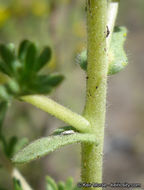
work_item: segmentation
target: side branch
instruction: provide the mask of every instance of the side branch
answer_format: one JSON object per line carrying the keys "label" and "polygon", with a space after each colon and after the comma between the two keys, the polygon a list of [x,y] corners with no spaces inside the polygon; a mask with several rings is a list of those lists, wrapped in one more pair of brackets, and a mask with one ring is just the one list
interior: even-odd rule
{"label": "side branch", "polygon": [[20,98],[20,99],[37,107],[46,112],[47,112],[52,115],[68,124],[74,127],[78,130],[82,132],[88,132],[90,129],[90,123],[82,116],[74,112],[73,112],[67,108],[61,105],[49,98],[44,96],[38,95],[30,95],[28,96],[24,96]]}

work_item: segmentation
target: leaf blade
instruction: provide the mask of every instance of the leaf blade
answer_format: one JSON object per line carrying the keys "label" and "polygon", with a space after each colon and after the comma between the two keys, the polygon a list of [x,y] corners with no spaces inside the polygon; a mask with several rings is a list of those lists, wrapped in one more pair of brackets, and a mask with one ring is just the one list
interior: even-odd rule
{"label": "leaf blade", "polygon": [[14,68],[14,63],[16,60],[16,58],[14,54],[10,48],[6,45],[2,44],[0,44],[0,55],[2,59],[10,71],[13,72]]}
{"label": "leaf blade", "polygon": [[46,184],[47,182],[46,186],[46,190],[58,190],[56,182],[53,180],[55,179],[53,179],[49,176],[47,176],[46,179]]}
{"label": "leaf blade", "polygon": [[85,142],[94,143],[98,144],[94,135],[92,134],[85,134],[75,133],[77,134],[67,135],[62,135],[46,137],[39,139],[33,142],[27,146],[22,150],[15,155],[12,160],[15,163],[24,163],[29,162],[36,159],[46,155],[49,153],[54,151],[66,145],[71,144]]}
{"label": "leaf blade", "polygon": [[29,47],[30,41],[29,40],[23,40],[20,44],[18,52],[18,57],[22,62],[24,59],[27,51],[28,45]]}
{"label": "leaf blade", "polygon": [[41,53],[39,57],[38,58],[38,59],[35,69],[37,71],[41,70],[42,68],[43,67],[49,62],[52,56],[52,52],[50,46],[49,48],[48,46],[44,48]]}

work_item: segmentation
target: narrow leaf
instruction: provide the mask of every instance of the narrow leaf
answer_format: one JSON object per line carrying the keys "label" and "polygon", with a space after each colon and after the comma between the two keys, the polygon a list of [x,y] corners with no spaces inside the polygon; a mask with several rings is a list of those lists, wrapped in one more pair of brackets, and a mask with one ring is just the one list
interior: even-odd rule
{"label": "narrow leaf", "polygon": [[38,58],[37,63],[35,69],[37,71],[38,71],[43,67],[50,61],[52,54],[50,47],[46,47],[46,49],[45,47]]}
{"label": "narrow leaf", "polygon": [[16,154],[12,160],[15,163],[23,163],[31,161],[46,155],[51,152],[55,151],[57,149],[66,145],[71,144],[83,142],[96,143],[97,146],[95,135],[91,134],[84,134],[76,133],[78,134],[66,135],[53,136],[42,138],[33,142],[27,146],[22,150]]}
{"label": "narrow leaf", "polygon": [[50,177],[48,175],[46,178],[46,190],[58,190],[56,182]]}
{"label": "narrow leaf", "polygon": [[9,49],[11,48],[9,48],[5,45],[1,44],[0,47],[0,55],[3,60],[7,66],[8,66],[9,70],[13,71],[14,67],[14,63],[16,60],[15,61],[15,57],[14,53]]}
{"label": "narrow leaf", "polygon": [[67,179],[65,187],[66,190],[72,190],[73,188],[73,177],[72,179],[71,177]]}
{"label": "narrow leaf", "polygon": [[33,85],[32,83],[31,87],[30,87],[25,95],[29,94],[33,95],[31,94],[48,94],[53,90],[51,86],[47,86],[37,85]]}
{"label": "narrow leaf", "polygon": [[31,43],[28,47],[26,54],[25,61],[25,73],[29,76],[33,71],[34,65],[36,61],[37,51],[37,49],[34,43]]}
{"label": "narrow leaf", "polygon": [[64,182],[60,181],[59,183],[58,181],[58,190],[66,190],[65,187],[65,186]]}
{"label": "narrow leaf", "polygon": [[18,53],[18,57],[22,62],[25,58],[26,54],[29,44],[30,46],[30,41],[26,40],[23,40],[20,45],[19,48]]}
{"label": "narrow leaf", "polygon": [[49,86],[55,87],[59,85],[64,79],[64,76],[63,75],[55,74],[49,74],[51,75],[47,75],[47,77],[46,77],[44,82],[45,82],[46,85],[51,85]]}
{"label": "narrow leaf", "polygon": [[46,94],[50,92],[51,92],[52,89],[57,86],[63,81],[64,77],[61,75],[55,75],[49,74],[51,75],[40,75],[36,77],[34,81],[32,81],[31,88],[32,89],[37,93],[42,94]]}

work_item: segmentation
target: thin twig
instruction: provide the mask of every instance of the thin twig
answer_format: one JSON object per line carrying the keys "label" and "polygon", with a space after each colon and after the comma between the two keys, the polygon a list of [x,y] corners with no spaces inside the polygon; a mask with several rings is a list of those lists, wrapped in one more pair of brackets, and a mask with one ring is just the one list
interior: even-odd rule
{"label": "thin twig", "polygon": [[13,166],[10,160],[6,157],[2,151],[0,151],[0,159],[2,164],[7,170],[7,171],[11,178],[15,178],[20,181],[21,185],[23,189],[24,190],[33,190],[27,182],[22,175],[18,170],[18,169]]}

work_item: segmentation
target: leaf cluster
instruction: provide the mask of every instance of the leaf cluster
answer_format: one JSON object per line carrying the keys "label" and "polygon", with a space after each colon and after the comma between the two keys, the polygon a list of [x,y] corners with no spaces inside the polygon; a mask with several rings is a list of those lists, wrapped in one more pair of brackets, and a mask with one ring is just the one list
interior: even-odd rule
{"label": "leaf cluster", "polygon": [[54,181],[55,180],[50,177],[48,175],[46,178],[46,190],[79,190],[79,188],[73,184],[73,178],[68,178],[65,183],[61,181],[59,182],[58,183],[58,184]]}
{"label": "leaf cluster", "polygon": [[[76,185],[75,187],[74,182],[73,178],[69,177],[66,181],[67,182],[59,181],[57,184],[54,179],[53,179],[49,176],[47,176],[46,179],[46,190],[80,190]],[[14,190],[24,190],[21,185],[20,181],[14,178],[13,181]],[[5,189],[0,189],[0,190],[4,190]]]}
{"label": "leaf cluster", "polygon": [[62,75],[58,74],[40,74],[41,69],[48,63],[50,62],[52,54],[52,52],[49,46],[47,46],[41,50],[36,46],[36,44],[30,41],[26,40],[25,40],[21,42],[19,46],[18,51],[15,50],[15,46],[13,44],[9,44],[5,45],[4,44],[0,44],[0,72],[8,76],[8,80],[7,80],[6,84],[0,86],[0,98],[6,100],[8,100],[13,97],[18,97],[23,95],[40,94],[47,94],[49,93],[57,86],[62,82],[64,78]]}

